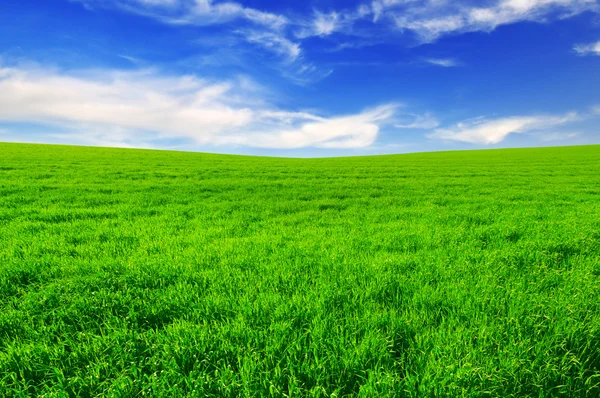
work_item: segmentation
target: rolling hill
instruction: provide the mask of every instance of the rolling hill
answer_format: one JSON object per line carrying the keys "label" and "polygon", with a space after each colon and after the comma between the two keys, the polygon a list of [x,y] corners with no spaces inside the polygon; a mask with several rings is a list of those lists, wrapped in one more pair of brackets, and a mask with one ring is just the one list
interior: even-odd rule
{"label": "rolling hill", "polygon": [[16,144],[0,144],[0,390],[8,396],[199,396],[222,397],[253,396],[367,397],[468,396],[600,396],[600,146],[472,151],[325,159],[285,159],[158,151]]}

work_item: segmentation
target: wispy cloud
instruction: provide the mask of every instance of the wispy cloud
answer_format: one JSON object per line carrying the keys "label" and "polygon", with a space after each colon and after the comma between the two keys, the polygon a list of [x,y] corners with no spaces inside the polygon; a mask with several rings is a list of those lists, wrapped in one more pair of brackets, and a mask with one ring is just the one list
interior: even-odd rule
{"label": "wispy cloud", "polygon": [[578,120],[578,115],[574,112],[561,116],[520,116],[495,119],[478,118],[458,123],[455,127],[449,128],[438,129],[428,136],[429,138],[452,141],[487,145],[500,143],[509,135],[515,133],[523,133],[556,127],[571,122]]}
{"label": "wispy cloud", "polygon": [[73,0],[82,3],[89,7],[113,7],[128,12],[154,19],[173,26],[182,25],[198,26],[217,25],[225,26],[229,32],[244,32],[245,34],[236,36],[238,40],[260,45],[270,52],[283,56],[286,61],[296,58],[300,53],[300,45],[289,39],[284,29],[290,22],[285,16],[244,6],[240,3],[228,1],[197,0]]}
{"label": "wispy cloud", "polygon": [[81,71],[69,73],[44,68],[20,67],[0,68],[0,121],[12,123],[36,123],[59,127],[59,141],[119,146],[147,146],[149,142],[160,140],[180,140],[197,145],[237,145],[268,148],[292,148],[313,147],[336,148],[365,148],[375,142],[382,125],[389,123],[397,108],[394,104],[377,107],[357,114],[329,117],[278,108],[259,96],[251,82],[240,79],[225,81],[210,81],[191,76],[165,76],[153,70],[142,70],[131,72],[109,70]]}
{"label": "wispy cloud", "polygon": [[[337,34],[335,39],[329,38],[336,50],[398,40],[400,33],[409,32],[421,43],[433,42],[444,36],[477,31],[489,32],[500,26],[525,21],[545,22],[575,15],[588,11],[600,12],[600,5],[597,0],[490,0],[485,2],[434,0],[375,0],[344,9],[323,11],[316,9],[308,15],[296,14],[285,15],[243,5],[242,2],[214,0],[70,0],[82,3],[88,7],[111,7],[157,20],[166,24],[196,26],[218,25],[222,31],[227,32],[241,43],[251,43],[281,57],[283,74],[295,81],[306,81],[295,72],[312,66],[302,48],[302,41],[312,37],[324,38]],[[424,60],[429,64],[444,67],[460,67],[460,62],[452,58],[433,58]],[[575,47],[580,54],[598,54],[598,43]],[[239,36],[234,32],[245,32]]]}
{"label": "wispy cloud", "polygon": [[384,38],[376,39],[370,39],[366,40],[366,39],[353,38],[346,41],[341,42],[330,48],[326,49],[327,52],[337,52],[347,50],[351,50],[360,49],[373,46],[384,43]]}
{"label": "wispy cloud", "polygon": [[322,37],[330,35],[340,29],[342,23],[340,16],[337,12],[324,13],[315,11],[314,18],[307,23],[305,27],[296,34],[297,37],[304,38],[314,36],[320,36]]}
{"label": "wispy cloud", "polygon": [[458,60],[451,58],[427,58],[423,61],[432,65],[449,68],[452,67],[457,67],[462,65]]}
{"label": "wispy cloud", "polygon": [[298,38],[316,37],[325,37],[337,32],[349,35],[353,34],[352,33],[354,23],[363,19],[371,13],[370,8],[366,5],[362,5],[352,10],[346,10],[323,12],[316,10],[313,13],[312,18],[302,18],[290,21],[292,25],[297,25],[301,27],[295,34]]}
{"label": "wispy cloud", "polygon": [[257,147],[285,149],[307,147],[348,149],[353,148],[365,148],[370,146],[375,142],[380,130],[380,125],[387,122],[394,114],[397,107],[394,103],[370,109],[358,114],[331,118],[321,118],[310,115],[303,115],[299,118],[300,124],[287,129],[279,127],[267,132],[260,131],[243,135],[235,135],[224,137],[221,143],[245,145]]}
{"label": "wispy cloud", "polygon": [[314,64],[315,63],[299,61],[291,65],[288,65],[284,68],[279,69],[280,74],[299,86],[306,86],[322,80],[326,78],[334,72],[334,68],[323,67],[319,67]]}
{"label": "wispy cloud", "polygon": [[526,21],[543,22],[570,17],[588,11],[600,12],[600,6],[596,0],[495,0],[484,2],[433,0],[424,1],[414,0],[375,0],[362,5],[357,9],[339,10],[335,13],[337,21],[345,21],[345,29],[336,29],[347,34],[353,34],[352,27],[355,21],[368,20],[375,24],[386,25],[391,22],[394,27],[401,32],[408,31],[414,33],[421,43],[432,42],[444,36],[469,32],[481,31],[490,32],[500,26]]}
{"label": "wispy cloud", "polygon": [[599,11],[600,8],[596,0],[497,0],[492,4],[480,6],[465,2],[430,1],[424,5],[420,2],[392,1],[386,6],[387,1],[383,1],[382,14],[386,13],[395,23],[398,28],[413,31],[423,42],[432,42],[443,36],[453,34],[478,31],[491,31],[500,26],[524,21],[545,22],[554,19],[570,17],[588,11]]}
{"label": "wispy cloud", "polygon": [[402,115],[401,119],[403,123],[394,124],[396,128],[407,129],[433,129],[439,126],[439,123],[437,119],[433,114],[429,113],[425,113],[424,115],[410,114]]}
{"label": "wispy cloud", "polygon": [[305,56],[304,52],[298,43],[288,39],[279,32],[274,32],[249,28],[236,30],[230,35],[224,34],[217,38],[204,38],[194,41],[202,50],[199,55],[191,57],[184,61],[186,66],[207,66],[232,67],[237,68],[248,65],[250,70],[257,59],[257,50],[263,49],[276,56],[276,62],[263,62],[271,59],[261,55],[261,63],[297,85],[309,85],[324,79],[332,73],[333,69],[329,67],[319,67]]}
{"label": "wispy cloud", "polygon": [[593,55],[600,56],[600,41],[597,41],[599,42],[584,44],[579,44],[574,47],[574,51],[578,54],[583,56],[588,55]]}
{"label": "wispy cloud", "polygon": [[203,25],[222,24],[238,19],[244,20],[273,29],[280,29],[289,22],[284,16],[244,6],[240,3],[229,1],[216,2],[212,0],[86,0],[71,0],[85,4],[88,8],[101,7],[115,7],[133,13],[153,18],[169,24],[180,24]]}
{"label": "wispy cloud", "polygon": [[118,57],[127,61],[135,65],[139,65],[143,64],[143,60],[139,59],[139,58],[127,55],[119,54],[117,54]]}
{"label": "wispy cloud", "polygon": [[247,30],[238,32],[245,38],[245,40],[251,43],[257,44],[273,52],[282,56],[286,61],[291,62],[295,61],[300,56],[301,52],[300,45],[291,41],[280,34],[268,31]]}
{"label": "wispy cloud", "polygon": [[291,17],[245,6],[237,2],[206,0],[73,0],[91,7],[100,7],[113,6],[130,12],[149,17],[171,24],[208,25],[228,23],[235,20],[243,20],[266,29],[283,31],[287,27],[293,28],[296,37],[301,38],[316,36],[325,37],[337,31],[351,36],[356,33],[355,26],[356,22],[369,20],[374,23],[387,24],[391,21],[396,28],[402,31],[408,30],[414,33],[424,42],[430,42],[446,35],[477,31],[491,31],[500,26],[524,21],[545,22],[552,20],[574,16],[587,11],[600,12],[600,5],[597,0],[495,0],[478,4],[463,0],[451,1],[441,0],[376,0],[362,4],[357,7],[326,12],[315,10],[311,18],[295,16]]}

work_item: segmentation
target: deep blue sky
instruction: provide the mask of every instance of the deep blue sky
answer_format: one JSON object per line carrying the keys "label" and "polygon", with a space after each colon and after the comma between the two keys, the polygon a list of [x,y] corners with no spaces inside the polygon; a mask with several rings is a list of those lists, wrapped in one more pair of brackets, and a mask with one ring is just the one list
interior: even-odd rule
{"label": "deep blue sky", "polygon": [[289,156],[326,156],[514,146],[538,146],[600,143],[600,3],[596,0],[514,0],[458,1],[428,0],[322,1],[114,0],[1,0],[0,5],[0,141],[37,142],[172,149]]}

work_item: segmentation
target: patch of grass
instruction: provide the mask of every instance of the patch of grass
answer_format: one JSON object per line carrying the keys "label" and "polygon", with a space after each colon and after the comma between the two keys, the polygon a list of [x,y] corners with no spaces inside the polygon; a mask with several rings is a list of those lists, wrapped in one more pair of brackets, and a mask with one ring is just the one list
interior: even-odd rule
{"label": "patch of grass", "polygon": [[346,396],[593,397],[600,396],[600,146],[439,153],[331,159],[280,159],[153,151],[10,144],[0,144],[0,396],[33,396],[188,396],[231,397],[244,396],[341,397]]}

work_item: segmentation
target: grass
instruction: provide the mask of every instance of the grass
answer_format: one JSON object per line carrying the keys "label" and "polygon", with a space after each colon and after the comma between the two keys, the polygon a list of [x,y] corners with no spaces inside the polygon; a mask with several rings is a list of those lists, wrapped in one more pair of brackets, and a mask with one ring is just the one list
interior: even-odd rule
{"label": "grass", "polygon": [[328,159],[279,159],[154,151],[11,144],[0,144],[0,396],[90,397],[189,396],[394,397],[504,397],[600,397],[600,146],[478,151]]}

